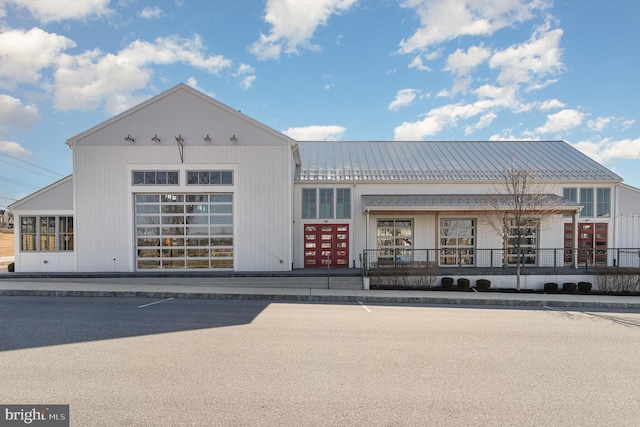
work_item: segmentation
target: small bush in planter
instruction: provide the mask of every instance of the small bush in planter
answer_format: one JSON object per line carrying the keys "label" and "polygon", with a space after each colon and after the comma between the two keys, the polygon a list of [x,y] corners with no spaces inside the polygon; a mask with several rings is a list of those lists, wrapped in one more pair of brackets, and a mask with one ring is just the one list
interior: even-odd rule
{"label": "small bush in planter", "polygon": [[477,280],[476,281],[476,289],[481,290],[487,290],[490,288],[491,282],[490,280],[486,279],[479,279]]}
{"label": "small bush in planter", "polygon": [[569,282],[565,282],[567,283],[563,283],[563,287],[562,288],[563,292],[571,293],[575,293],[577,290],[577,284],[575,283]]}
{"label": "small bush in planter", "polygon": [[449,277],[443,277],[441,280],[441,287],[444,289],[451,289],[453,288],[454,280],[453,278]]}
{"label": "small bush in planter", "polygon": [[549,282],[544,284],[544,292],[557,292],[558,288],[558,284],[556,283]]}
{"label": "small bush in planter", "polygon": [[592,287],[592,283],[588,282],[579,282],[578,285],[578,291],[581,293],[587,293],[591,292]]}
{"label": "small bush in planter", "polygon": [[11,263],[9,264],[8,265],[8,272],[15,272],[15,263]]}
{"label": "small bush in planter", "polygon": [[460,290],[469,290],[470,288],[470,280],[466,278],[459,278],[457,282],[458,288]]}

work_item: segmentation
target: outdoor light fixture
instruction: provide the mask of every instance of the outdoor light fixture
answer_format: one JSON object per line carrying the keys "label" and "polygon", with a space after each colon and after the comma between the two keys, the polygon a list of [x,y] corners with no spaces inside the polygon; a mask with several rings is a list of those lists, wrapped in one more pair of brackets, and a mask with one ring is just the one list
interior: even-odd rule
{"label": "outdoor light fixture", "polygon": [[230,139],[230,140],[233,144],[237,144],[238,140],[238,139],[235,135],[234,133],[233,135]]}
{"label": "outdoor light fixture", "polygon": [[212,139],[209,135],[208,133],[204,139],[204,140],[207,144],[211,144],[212,143]]}
{"label": "outdoor light fixture", "polygon": [[129,134],[128,133],[127,137],[124,138],[124,140],[130,143],[135,143],[135,139]]}
{"label": "outdoor light fixture", "polygon": [[175,137],[177,144],[179,152],[180,158],[181,158],[181,162],[184,163],[184,140],[180,133],[180,135],[176,137]]}
{"label": "outdoor light fixture", "polygon": [[154,134],[154,136],[150,139],[153,141],[160,144],[161,140],[157,135],[158,134]]}

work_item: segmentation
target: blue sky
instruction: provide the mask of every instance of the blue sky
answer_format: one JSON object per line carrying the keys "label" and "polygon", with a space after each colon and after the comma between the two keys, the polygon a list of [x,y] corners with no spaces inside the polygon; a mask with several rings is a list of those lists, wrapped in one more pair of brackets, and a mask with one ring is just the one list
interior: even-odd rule
{"label": "blue sky", "polygon": [[640,2],[636,0],[597,1],[593,0],[270,0],[264,1],[0,0],[0,209],[72,172],[71,152],[64,143],[69,138],[177,84],[183,82],[298,140],[442,140],[563,139],[622,176],[626,183],[640,188],[640,117],[638,105],[639,85]]}

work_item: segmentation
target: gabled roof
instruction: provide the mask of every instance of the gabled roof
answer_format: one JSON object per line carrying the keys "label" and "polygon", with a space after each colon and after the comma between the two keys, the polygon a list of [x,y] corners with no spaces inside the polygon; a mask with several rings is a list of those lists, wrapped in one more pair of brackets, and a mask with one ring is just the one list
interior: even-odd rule
{"label": "gabled roof", "polygon": [[296,141],[289,137],[234,109],[212,98],[205,94],[190,87],[183,83],[181,83],[173,87],[99,124],[79,134],[68,139],[65,143],[72,148],[80,140],[88,136],[145,108],[179,91],[185,91],[223,110],[227,113],[236,117],[288,143],[295,150]]}
{"label": "gabled roof", "polygon": [[340,142],[298,142],[303,164],[296,175],[297,181],[428,181],[465,181],[500,180],[506,170],[513,168],[537,171],[537,178],[543,180],[608,180],[621,181],[622,178],[563,141],[415,141],[411,142],[393,141],[360,141]]}
{"label": "gabled roof", "polygon": [[68,188],[69,191],[62,191],[66,197],[60,197],[62,196],[58,190],[64,190],[63,186],[67,185],[72,186],[73,175],[69,175],[15,202],[8,206],[7,208],[15,211],[20,209],[29,204],[45,197],[50,194],[54,194],[55,206],[50,205],[51,201],[45,202],[45,204],[49,210],[67,209],[73,209],[73,193],[71,187]]}

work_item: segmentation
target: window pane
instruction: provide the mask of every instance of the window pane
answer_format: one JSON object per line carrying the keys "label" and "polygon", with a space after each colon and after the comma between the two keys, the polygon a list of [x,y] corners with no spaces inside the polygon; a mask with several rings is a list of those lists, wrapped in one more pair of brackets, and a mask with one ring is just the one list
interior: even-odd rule
{"label": "window pane", "polygon": [[610,202],[610,188],[597,188],[597,217],[608,217],[611,215]]}
{"label": "window pane", "polygon": [[316,213],[316,189],[302,189],[302,218],[307,219],[316,218],[317,214]]}
{"label": "window pane", "polygon": [[336,218],[341,219],[347,218],[351,218],[351,194],[350,189],[337,189],[336,200]]}
{"label": "window pane", "polygon": [[580,216],[583,217],[594,217],[594,193],[592,188],[580,188],[580,203],[583,207]]}
{"label": "window pane", "polygon": [[319,189],[320,196],[319,211],[319,218],[324,219],[329,219],[334,217],[333,208],[333,189]]}

